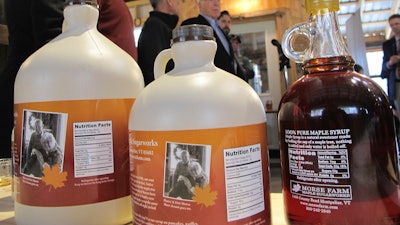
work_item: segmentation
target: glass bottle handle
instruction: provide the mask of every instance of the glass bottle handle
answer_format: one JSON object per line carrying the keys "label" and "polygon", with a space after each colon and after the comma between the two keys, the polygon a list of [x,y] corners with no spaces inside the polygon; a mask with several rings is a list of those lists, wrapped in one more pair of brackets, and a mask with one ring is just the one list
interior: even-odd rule
{"label": "glass bottle handle", "polygon": [[157,55],[157,56],[154,63],[154,79],[156,79],[165,74],[165,70],[168,62],[171,58],[172,60],[172,50],[170,49],[166,49],[162,51]]}
{"label": "glass bottle handle", "polygon": [[308,23],[300,23],[288,29],[285,33],[282,39],[282,49],[285,55],[289,58],[298,63],[302,63],[309,58],[309,52],[311,44],[311,32],[310,27]]}

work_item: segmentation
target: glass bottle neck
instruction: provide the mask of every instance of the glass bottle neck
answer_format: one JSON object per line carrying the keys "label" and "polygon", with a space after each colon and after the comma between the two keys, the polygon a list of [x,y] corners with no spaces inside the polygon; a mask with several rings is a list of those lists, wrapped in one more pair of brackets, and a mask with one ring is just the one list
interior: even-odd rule
{"label": "glass bottle neck", "polygon": [[[347,70],[349,66],[351,70],[354,62],[339,29],[336,11],[330,11],[326,8],[318,11],[315,15],[311,15],[309,19],[309,24],[311,28],[312,37],[311,40],[311,46],[309,52],[309,59],[304,62],[304,66],[306,74],[313,71],[307,71],[307,68],[324,65],[324,67],[318,69],[325,71],[325,69],[330,71],[334,70]],[[332,67],[327,66],[330,63]]]}
{"label": "glass bottle neck", "polygon": [[311,15],[309,20],[310,26],[313,29],[312,33],[313,35],[310,52],[310,58],[322,58],[338,56],[343,56],[350,55],[346,45],[340,32],[337,20],[337,15],[336,11],[330,12],[326,8],[325,11],[319,11],[319,13],[315,15]]}

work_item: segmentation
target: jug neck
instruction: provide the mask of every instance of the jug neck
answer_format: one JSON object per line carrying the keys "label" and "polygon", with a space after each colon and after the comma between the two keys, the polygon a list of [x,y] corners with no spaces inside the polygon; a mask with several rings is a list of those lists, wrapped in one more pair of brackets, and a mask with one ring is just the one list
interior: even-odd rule
{"label": "jug neck", "polygon": [[217,47],[215,41],[209,40],[204,40],[200,41],[189,41],[174,43],[171,48],[172,52],[172,56],[175,66],[174,71],[177,72],[184,70],[195,68],[202,68],[207,67],[205,68],[215,69],[214,62],[213,62]]}
{"label": "jug neck", "polygon": [[66,6],[64,10],[64,16],[63,31],[66,31],[72,29],[77,29],[82,28],[86,30],[89,29],[95,29],[97,26],[97,24],[99,16],[99,9],[91,4],[80,3],[82,4],[74,4],[66,5]]}

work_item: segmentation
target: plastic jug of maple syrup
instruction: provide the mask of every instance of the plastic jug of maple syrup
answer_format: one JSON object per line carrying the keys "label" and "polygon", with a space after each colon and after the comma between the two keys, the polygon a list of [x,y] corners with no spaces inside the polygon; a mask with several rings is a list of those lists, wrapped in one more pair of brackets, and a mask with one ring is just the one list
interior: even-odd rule
{"label": "plastic jug of maple syrup", "polygon": [[97,31],[96,27],[99,13],[96,0],[67,0],[64,12],[65,24],[63,32],[28,58],[23,64],[18,72],[15,84],[15,139],[17,148],[15,177],[16,181],[15,204],[15,213],[16,223],[20,225],[75,225],[126,224],[132,220],[131,201],[129,187],[129,167],[128,124],[131,107],[138,93],[145,87],[140,69],[129,55]]}
{"label": "plastic jug of maple syrup", "polygon": [[[265,224],[271,224],[270,211],[268,153],[266,139],[266,118],[263,105],[256,92],[241,79],[214,66],[213,62],[216,49],[212,27],[200,25],[189,25],[173,29],[172,47],[161,52],[156,58],[154,68],[156,80],[145,87],[136,100],[132,110],[129,125],[130,138],[131,192],[133,201],[134,225],[144,225],[149,223],[160,224]],[[172,58],[176,68],[164,75],[166,63]]]}
{"label": "plastic jug of maple syrup", "polygon": [[392,111],[387,97],[382,89],[368,77],[354,72],[354,62],[340,33],[337,18],[339,7],[339,0],[306,0],[306,9],[310,17],[307,23],[297,25],[286,32],[282,41],[283,50],[288,57],[299,62],[303,63],[304,75],[287,90],[280,102],[278,117],[280,136],[283,194],[285,210],[288,224],[333,225],[358,225],[399,224],[400,216],[399,179],[396,138]]}

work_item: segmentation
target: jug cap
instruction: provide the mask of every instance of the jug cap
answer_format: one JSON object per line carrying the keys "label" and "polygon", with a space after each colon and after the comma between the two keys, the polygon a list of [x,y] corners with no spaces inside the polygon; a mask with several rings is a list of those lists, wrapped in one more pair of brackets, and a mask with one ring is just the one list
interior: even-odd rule
{"label": "jug cap", "polygon": [[89,5],[93,6],[97,8],[98,6],[97,0],[65,0],[65,6],[72,5]]}
{"label": "jug cap", "polygon": [[213,35],[213,31],[212,27],[205,25],[194,24],[192,25],[186,25],[176,28],[172,31],[172,37],[171,44],[179,42],[192,41],[211,40],[215,40],[214,36]]}
{"label": "jug cap", "polygon": [[323,9],[327,8],[330,11],[338,11],[339,9],[339,0],[306,0],[305,5],[307,14],[316,14],[317,11]]}

